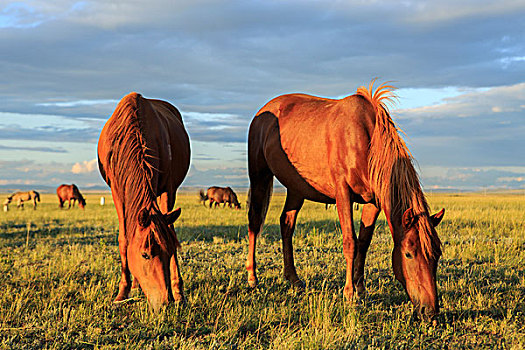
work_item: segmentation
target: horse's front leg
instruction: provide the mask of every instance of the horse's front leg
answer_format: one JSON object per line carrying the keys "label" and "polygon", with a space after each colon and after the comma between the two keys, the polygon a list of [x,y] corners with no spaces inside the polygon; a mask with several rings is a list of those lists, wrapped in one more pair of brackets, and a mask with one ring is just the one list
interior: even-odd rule
{"label": "horse's front leg", "polygon": [[122,203],[116,194],[116,191],[112,191],[112,195],[119,220],[119,235],[118,239],[119,243],[119,249],[121,261],[121,278],[119,284],[119,289],[118,294],[114,301],[116,303],[120,302],[127,299],[132,286],[131,281],[131,276],[127,260],[127,239],[126,237]]}
{"label": "horse's front leg", "polygon": [[[177,255],[177,250],[174,246],[173,254],[170,258],[169,266],[170,270],[170,279],[171,291],[174,301],[184,301],[183,290],[183,282],[181,274],[178,260]],[[168,192],[164,192],[158,199],[158,203],[161,211],[164,214],[170,212],[173,208],[175,201],[175,195],[169,195]],[[170,223],[169,227],[172,229],[176,240],[176,234],[174,230],[174,225]],[[175,191],[171,192],[174,193]]]}
{"label": "horse's front leg", "polygon": [[376,221],[381,210],[373,204],[365,204],[363,208],[360,225],[359,236],[357,240],[357,250],[354,261],[353,274],[353,280],[358,296],[362,296],[365,295],[366,291],[364,284],[364,269],[367,252],[372,239],[373,234]]}
{"label": "horse's front leg", "polygon": [[306,285],[304,283],[298,276],[295,267],[293,255],[293,250],[292,239],[295,227],[298,212],[299,212],[304,202],[303,198],[295,195],[288,192],[283,210],[280,219],[280,224],[282,239],[284,266],[284,277],[294,285],[294,286],[302,288]]}
{"label": "horse's front leg", "polygon": [[127,259],[127,239],[123,233],[119,235],[119,249],[121,261],[121,278],[119,284],[119,289],[118,294],[114,301],[116,303],[120,302],[128,298],[132,286],[131,279],[131,275],[128,264]]}
{"label": "horse's front leg", "polygon": [[354,285],[352,276],[354,259],[355,259],[355,248],[357,239],[355,233],[353,225],[353,211],[350,190],[347,184],[343,184],[337,189],[336,196],[336,204],[343,237],[343,253],[345,257],[347,265],[345,286],[343,292],[345,298],[349,301],[353,301],[354,289]]}

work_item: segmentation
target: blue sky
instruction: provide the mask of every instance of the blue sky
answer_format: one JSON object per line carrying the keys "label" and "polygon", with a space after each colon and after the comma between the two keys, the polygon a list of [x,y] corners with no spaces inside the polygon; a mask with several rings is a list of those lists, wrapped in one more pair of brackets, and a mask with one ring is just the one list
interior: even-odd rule
{"label": "blue sky", "polygon": [[392,110],[392,117],[406,133],[408,144],[418,163],[425,189],[525,188],[525,1],[330,1],[188,1],[67,1],[0,1],[0,186],[13,189],[26,186],[55,186],[64,182],[76,182],[80,187],[103,186],[96,164],[96,144],[102,127],[121,98],[130,91],[137,91],[147,97],[166,99],[181,110],[192,144],[192,167],[185,186],[246,185],[246,134],[249,123],[255,112],[270,99],[284,93],[301,92],[330,97],[347,96],[376,77],[381,81],[392,81],[398,88],[399,102]]}

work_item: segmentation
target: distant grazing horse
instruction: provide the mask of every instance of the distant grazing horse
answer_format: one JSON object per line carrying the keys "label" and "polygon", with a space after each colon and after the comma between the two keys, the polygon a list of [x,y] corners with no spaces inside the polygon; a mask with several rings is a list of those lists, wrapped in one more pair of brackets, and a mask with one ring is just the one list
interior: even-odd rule
{"label": "distant grazing horse", "polygon": [[56,191],[59,201],[59,207],[63,209],[65,201],[68,201],[68,208],[70,210],[72,203],[74,207],[75,201],[78,201],[78,204],[81,209],[84,209],[86,203],[84,198],[75,184],[68,185],[63,184],[58,187]]}
{"label": "distant grazing horse", "polygon": [[[391,86],[383,84],[373,92],[373,81],[368,88],[360,87],[356,94],[339,100],[323,98],[301,94],[292,94],[276,97],[260,109],[250,126],[248,140],[248,160],[250,184],[249,229],[249,251],[247,259],[248,281],[251,286],[257,285],[255,253],[256,238],[262,228],[270,200],[274,175],[287,189],[287,195],[280,221],[284,261],[284,277],[297,286],[305,286],[296,273],[293,257],[292,237],[298,213],[305,199],[323,203],[336,203],[343,237],[343,251],[346,261],[346,281],[343,293],[348,300],[352,300],[355,289],[359,295],[364,293],[364,263],[378,214],[384,210],[394,241],[392,260],[395,277],[401,282],[417,310],[426,318],[438,314],[436,271],[441,252],[441,243],[434,227],[440,222],[444,214],[444,209],[432,217],[413,164],[412,157],[389,114],[385,102],[394,98]],[[352,204],[357,202],[363,204],[359,238],[354,233]]]}
{"label": "distant grazing horse", "polygon": [[131,288],[131,274],[143,290],[154,310],[158,310],[162,305],[174,300],[179,301],[183,300],[183,287],[176,250],[180,245],[174,230],[173,224],[181,212],[180,208],[172,211],[175,202],[176,192],[186,175],[189,167],[190,155],[189,139],[179,111],[169,103],[161,100],[147,99],[136,93],[130,93],[121,100],[113,114],[103,128],[98,145],[98,159],[100,173],[110,187],[119,220],[119,246],[121,261],[121,277],[118,294],[114,302],[118,303],[127,299]]}
{"label": "distant grazing horse", "polygon": [[211,208],[214,203],[216,208],[220,203],[224,203],[225,207],[227,203],[230,209],[232,206],[237,209],[241,209],[241,205],[238,200],[236,193],[229,187],[220,187],[214,186],[207,189],[207,193],[205,195],[203,190],[200,191],[200,198],[204,205],[205,205],[206,200],[209,200],[209,208]]}
{"label": "distant grazing horse", "polygon": [[40,196],[38,192],[33,190],[26,192],[18,192],[14,193],[8,197],[7,198],[4,202],[4,211],[8,211],[8,205],[12,202],[16,202],[17,204],[17,208],[21,208],[23,209],[24,202],[31,201],[32,201],[33,205],[33,209],[35,209],[36,211],[37,206],[37,202],[40,202]]}

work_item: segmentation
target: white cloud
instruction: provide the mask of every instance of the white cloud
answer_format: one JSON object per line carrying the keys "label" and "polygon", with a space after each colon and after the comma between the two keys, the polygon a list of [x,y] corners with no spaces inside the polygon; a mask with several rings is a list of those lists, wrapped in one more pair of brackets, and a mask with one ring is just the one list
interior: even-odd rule
{"label": "white cloud", "polygon": [[517,177],[503,177],[497,178],[497,181],[500,182],[525,182],[525,177],[521,176]]}
{"label": "white cloud", "polygon": [[115,105],[120,101],[113,99],[100,99],[98,100],[87,100],[65,101],[60,101],[52,102],[38,103],[35,105],[39,106],[50,107],[48,106],[65,107],[88,106],[90,106],[108,104]]}
{"label": "white cloud", "polygon": [[494,167],[428,167],[422,169],[422,181],[426,189],[454,189],[477,190],[485,188],[503,188],[514,189],[525,188],[525,167]]}
{"label": "white cloud", "polygon": [[440,103],[421,107],[395,110],[395,113],[402,118],[432,118],[455,117],[474,117],[483,114],[495,114],[517,112],[525,112],[523,101],[525,98],[525,82],[513,85],[469,90],[457,96],[442,99]]}
{"label": "white cloud", "polygon": [[[30,177],[54,185],[62,182],[95,183],[100,176],[93,166],[79,160],[92,159],[96,153],[96,142],[104,123],[114,110],[116,102],[130,91],[137,91],[148,97],[167,100],[179,108],[192,141],[193,162],[198,168],[211,169],[224,167],[246,169],[246,136],[249,122],[264,103],[280,93],[302,92],[326,96],[348,95],[377,75],[382,80],[393,80],[400,88],[402,109],[393,116],[407,133],[411,149],[421,165],[458,166],[498,165],[525,166],[521,150],[525,147],[524,101],[525,49],[523,38],[525,3],[521,0],[426,1],[354,0],[332,2],[291,0],[287,1],[169,0],[151,0],[147,6],[136,0],[45,0],[7,1],[0,9],[0,47],[9,47],[0,66],[0,124],[0,160],[33,159],[43,170],[39,172],[17,172],[16,176]],[[463,184],[478,177],[479,173],[450,173],[453,180]],[[33,147],[45,149],[62,149],[68,152],[32,152]],[[5,170],[3,179],[17,179]],[[233,142],[236,153],[225,147]],[[62,165],[45,167],[52,161]]]}
{"label": "white cloud", "polygon": [[71,172],[75,174],[87,173],[91,173],[97,169],[97,159],[91,159],[93,160],[80,162],[75,163],[72,167]]}
{"label": "white cloud", "polygon": [[465,18],[481,17],[502,15],[511,11],[522,11],[525,7],[525,3],[520,0],[497,1],[485,0],[468,0],[459,2],[455,0],[442,0],[438,1],[406,1],[407,4],[413,4],[409,8],[415,10],[407,17],[408,21],[427,25],[431,23],[443,22]]}

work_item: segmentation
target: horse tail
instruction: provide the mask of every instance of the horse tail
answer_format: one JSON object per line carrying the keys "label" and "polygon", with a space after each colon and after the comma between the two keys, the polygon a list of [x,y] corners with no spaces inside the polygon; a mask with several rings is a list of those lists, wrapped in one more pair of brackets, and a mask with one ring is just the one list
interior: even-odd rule
{"label": "horse tail", "polygon": [[200,201],[205,202],[207,199],[208,201],[208,197],[207,194],[204,193],[204,190],[200,190]]}
{"label": "horse tail", "polygon": [[35,196],[35,200],[39,202],[40,202],[40,196],[38,192],[34,191]]}
{"label": "horse tail", "polygon": [[[273,176],[271,176],[265,181],[261,181],[260,186],[262,186],[263,193],[261,197],[257,198],[260,204],[260,219],[259,217],[260,223],[260,227],[258,227],[259,232],[261,231],[265,221],[273,191]],[[256,216],[255,212],[252,205],[252,193],[250,187],[248,194],[247,206],[249,209],[248,216]],[[256,222],[258,221],[255,217],[254,220],[250,220],[250,222]]]}

